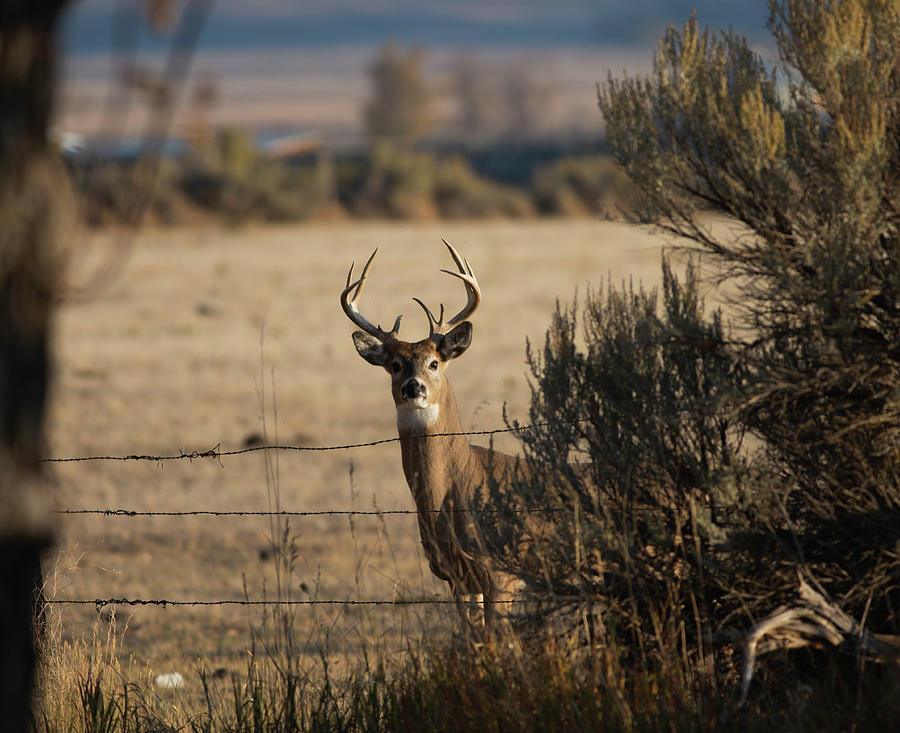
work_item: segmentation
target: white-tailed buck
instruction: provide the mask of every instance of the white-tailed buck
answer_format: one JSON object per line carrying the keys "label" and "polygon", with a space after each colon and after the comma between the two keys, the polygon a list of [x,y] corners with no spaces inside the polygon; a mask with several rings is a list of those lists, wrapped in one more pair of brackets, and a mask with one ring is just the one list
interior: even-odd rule
{"label": "white-tailed buck", "polygon": [[465,307],[445,323],[443,304],[438,319],[419,298],[414,298],[428,316],[430,335],[415,343],[399,340],[400,315],[389,332],[373,324],[356,308],[377,250],[370,256],[359,279],[354,281],[352,265],[340,299],[345,313],[361,330],[351,334],[357,351],[367,362],[385,369],[390,375],[405,476],[417,508],[421,540],[433,574],[449,583],[462,617],[467,620],[473,597],[482,596],[485,622],[510,599],[514,578],[493,569],[471,508],[490,490],[506,490],[519,464],[517,458],[469,444],[464,435],[454,394],[444,372],[449,361],[462,355],[471,343],[473,328],[468,319],[480,304],[481,292],[471,266],[445,241],[459,271],[441,270],[463,281],[468,297]]}

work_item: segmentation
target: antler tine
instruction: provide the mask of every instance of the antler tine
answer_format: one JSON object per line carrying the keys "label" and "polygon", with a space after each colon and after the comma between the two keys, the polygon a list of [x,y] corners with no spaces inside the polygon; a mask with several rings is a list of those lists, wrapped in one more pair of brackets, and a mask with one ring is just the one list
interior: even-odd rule
{"label": "antler tine", "polygon": [[457,266],[459,269],[460,273],[470,275],[474,277],[474,274],[466,258],[462,257],[458,252],[446,239],[442,239],[442,241],[448,249]]}
{"label": "antler tine", "polygon": [[449,242],[442,240],[449,250],[454,261],[459,269],[459,272],[443,269],[441,271],[458,278],[465,284],[467,295],[467,302],[461,311],[448,321],[446,325],[451,326],[455,325],[470,317],[479,306],[481,299],[481,292],[474,273],[467,259],[463,258]]}
{"label": "antler tine", "polygon": [[429,321],[430,332],[428,337],[430,338],[437,334],[441,333],[443,328],[444,308],[443,304],[440,305],[440,318],[436,319],[431,311],[421,300],[413,296],[413,300],[421,306],[425,313]]}
{"label": "antler tine", "polygon": [[[348,318],[365,332],[382,341],[396,338],[399,331],[402,314],[396,318],[393,328],[390,332],[386,332],[379,326],[375,326],[360,313],[357,307],[358,300],[362,292],[372,263],[378,250],[377,246],[363,268],[362,275],[358,280],[351,282],[354,267],[353,263],[348,273],[346,286],[341,293],[340,300],[343,309]],[[352,297],[349,295],[355,288]]]}

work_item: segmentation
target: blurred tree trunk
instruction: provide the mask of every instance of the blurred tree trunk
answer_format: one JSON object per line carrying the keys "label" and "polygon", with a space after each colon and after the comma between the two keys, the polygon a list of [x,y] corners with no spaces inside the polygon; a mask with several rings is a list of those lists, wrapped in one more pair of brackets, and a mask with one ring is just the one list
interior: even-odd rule
{"label": "blurred tree trunk", "polygon": [[56,24],[65,0],[6,0],[0,7],[0,703],[4,730],[21,731],[28,729],[36,658],[33,626],[36,585],[40,578],[40,552],[51,543],[52,533],[47,518],[45,488],[40,469],[44,442],[43,426],[49,371],[49,325],[58,273],[57,234],[61,216],[67,214],[67,183],[61,164],[47,141],[54,86]]}

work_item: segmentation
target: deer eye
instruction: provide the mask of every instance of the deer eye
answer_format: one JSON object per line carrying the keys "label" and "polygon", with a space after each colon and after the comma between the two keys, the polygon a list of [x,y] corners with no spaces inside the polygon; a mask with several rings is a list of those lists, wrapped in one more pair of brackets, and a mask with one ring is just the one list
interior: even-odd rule
{"label": "deer eye", "polygon": [[430,370],[437,370],[439,365],[437,360],[433,360],[429,365]]}
{"label": "deer eye", "polygon": [[391,368],[393,372],[395,374],[400,372],[402,368],[402,365],[399,360],[397,361],[392,362]]}

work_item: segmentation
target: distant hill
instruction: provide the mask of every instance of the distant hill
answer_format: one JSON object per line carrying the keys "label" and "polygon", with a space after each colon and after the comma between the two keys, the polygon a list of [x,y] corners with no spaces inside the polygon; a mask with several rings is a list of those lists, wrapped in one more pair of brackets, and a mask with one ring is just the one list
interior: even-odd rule
{"label": "distant hill", "polygon": [[[763,2],[724,2],[717,0],[611,0],[601,3],[585,0],[527,1],[498,4],[464,0],[453,3],[405,0],[379,1],[339,0],[301,3],[243,0],[219,0],[204,26],[200,43],[205,49],[240,49],[351,45],[376,45],[388,39],[403,43],[457,47],[488,46],[591,46],[595,45],[644,46],[654,42],[668,24],[682,25],[695,7],[700,23],[723,29],[731,28],[755,41],[766,38],[767,3]],[[113,19],[112,0],[88,0],[74,5],[64,24],[64,44],[69,53],[102,52],[111,48]],[[162,46],[163,41],[145,32],[140,37],[141,47]]]}

